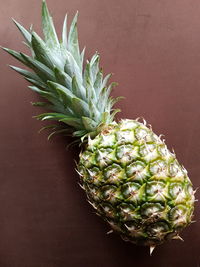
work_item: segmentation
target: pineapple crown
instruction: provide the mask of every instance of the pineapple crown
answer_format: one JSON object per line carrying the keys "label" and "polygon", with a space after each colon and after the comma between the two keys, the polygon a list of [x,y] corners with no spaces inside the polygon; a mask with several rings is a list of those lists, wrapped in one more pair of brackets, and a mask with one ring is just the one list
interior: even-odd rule
{"label": "pineapple crown", "polygon": [[14,20],[13,21],[25,39],[25,44],[30,48],[31,56],[6,48],[2,48],[7,52],[33,71],[33,72],[14,66],[9,66],[22,75],[26,80],[32,84],[29,88],[41,95],[46,100],[43,102],[34,102],[33,105],[43,107],[50,111],[50,112],[34,116],[40,120],[49,120],[58,121],[61,123],[46,126],[41,129],[53,128],[53,130],[49,137],[58,133],[66,133],[71,132],[75,137],[83,138],[88,135],[95,136],[100,130],[105,125],[112,123],[115,115],[120,110],[111,108],[120,98],[111,98],[110,93],[116,83],[107,84],[111,74],[104,77],[102,70],[99,66],[99,54],[95,53],[92,58],[84,63],[84,58],[85,48],[80,52],[78,39],[77,26],[77,21],[78,11],[73,19],[67,35],[67,15],[65,16],[62,33],[62,40],[59,41],[55,30],[52,18],[50,15],[45,1],[43,1],[42,8],[42,29],[44,36],[44,40],[35,32],[31,29],[27,30],[20,24]]}

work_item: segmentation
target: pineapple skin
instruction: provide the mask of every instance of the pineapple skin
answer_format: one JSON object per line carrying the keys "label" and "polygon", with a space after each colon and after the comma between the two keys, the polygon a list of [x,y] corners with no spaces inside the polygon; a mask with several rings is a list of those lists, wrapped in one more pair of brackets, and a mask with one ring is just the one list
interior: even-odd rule
{"label": "pineapple skin", "polygon": [[194,193],[191,182],[184,167],[179,164],[174,153],[170,152],[163,140],[152,131],[151,127],[147,127],[145,122],[141,123],[136,120],[123,120],[118,123],[115,122],[109,125],[99,134],[93,139],[89,139],[86,149],[80,154],[80,161],[78,165],[78,171],[80,175],[82,186],[86,193],[89,202],[100,216],[108,223],[113,231],[118,232],[125,241],[129,241],[136,244],[154,247],[170,239],[181,239],[179,235],[181,230],[191,223],[194,207]]}

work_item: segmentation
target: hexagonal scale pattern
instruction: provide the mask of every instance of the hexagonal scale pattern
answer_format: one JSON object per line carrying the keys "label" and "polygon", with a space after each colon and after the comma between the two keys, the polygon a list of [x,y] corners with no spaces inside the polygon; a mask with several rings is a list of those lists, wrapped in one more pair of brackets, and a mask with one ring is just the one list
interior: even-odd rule
{"label": "hexagonal scale pattern", "polygon": [[119,233],[123,239],[139,244],[146,245],[156,245],[174,237],[186,226],[190,224],[192,216],[194,203],[194,193],[190,179],[188,178],[186,170],[178,162],[175,155],[169,151],[164,142],[153,132],[151,128],[136,120],[122,120],[117,124],[109,125],[108,130],[101,133],[92,140],[89,140],[87,147],[80,155],[79,170],[81,181],[86,192],[89,201],[95,209],[97,213],[107,221],[113,230]]}

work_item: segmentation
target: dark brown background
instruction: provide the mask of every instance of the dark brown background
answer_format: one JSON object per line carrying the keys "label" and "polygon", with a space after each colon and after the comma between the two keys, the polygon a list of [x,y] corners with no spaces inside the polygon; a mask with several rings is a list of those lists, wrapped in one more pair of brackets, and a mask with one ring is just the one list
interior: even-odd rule
{"label": "dark brown background", "polygon": [[[108,228],[102,220],[94,214],[93,210],[86,201],[84,193],[78,186],[78,177],[74,169],[74,160],[78,154],[78,149],[64,149],[68,141],[61,136],[48,143],[45,133],[38,135],[41,124],[30,117],[40,112],[28,103],[35,100],[38,96],[26,89],[26,82],[5,65],[9,63],[19,65],[16,61],[1,51],[0,55],[1,59],[0,116],[1,123],[0,138],[0,245],[0,267],[108,267],[134,266],[163,267],[200,267],[200,238],[199,205],[196,205],[196,222],[182,233],[185,242],[176,241],[167,243],[157,248],[151,258],[147,248],[141,248],[125,242],[115,235],[106,235]],[[98,49],[105,72],[114,72],[114,80],[121,84],[114,90],[114,95],[124,95],[127,99],[117,104],[123,111],[118,117],[131,118],[143,116],[153,127],[157,134],[164,133],[169,147],[174,148],[179,159],[188,170],[195,187],[199,186],[199,178],[200,166],[199,162],[200,146],[199,136],[200,128],[199,119],[200,85],[200,1],[190,0],[85,0],[49,0],[48,5],[52,11],[57,28],[60,32],[64,14],[68,11],[70,19],[77,9],[79,13],[79,32],[81,47],[86,44],[88,57]],[[0,23],[0,45],[27,52],[21,42],[22,38],[11,22],[11,16],[28,27],[32,22],[39,31],[41,1],[29,0],[1,0]]]}

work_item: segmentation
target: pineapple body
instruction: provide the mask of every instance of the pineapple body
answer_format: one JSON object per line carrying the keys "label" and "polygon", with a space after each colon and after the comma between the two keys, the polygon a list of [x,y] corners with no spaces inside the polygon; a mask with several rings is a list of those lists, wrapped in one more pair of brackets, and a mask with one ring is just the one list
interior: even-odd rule
{"label": "pineapple body", "polygon": [[149,128],[146,125],[135,120],[123,120],[120,122],[111,124],[92,140],[90,138],[86,149],[80,155],[79,170],[83,187],[87,195],[89,201],[96,210],[97,214],[103,217],[109,224],[113,230],[118,232],[122,237],[125,240],[142,245],[155,246],[163,242],[168,239],[175,239],[179,237],[179,232],[190,223],[193,211],[194,201],[194,194],[191,182],[187,175],[186,170],[178,162],[175,155],[168,150],[164,142]]}

